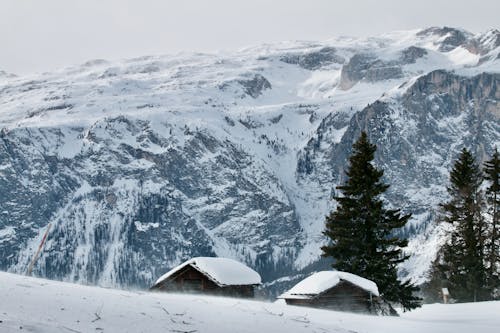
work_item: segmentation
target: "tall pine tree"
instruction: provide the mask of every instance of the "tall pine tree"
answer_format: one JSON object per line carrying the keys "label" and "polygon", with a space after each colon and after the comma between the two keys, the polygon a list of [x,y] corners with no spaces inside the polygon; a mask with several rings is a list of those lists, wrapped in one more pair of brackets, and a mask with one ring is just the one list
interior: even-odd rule
{"label": "tall pine tree", "polygon": [[420,306],[420,299],[412,294],[418,289],[409,282],[401,283],[397,277],[397,265],[408,258],[402,254],[401,248],[407,246],[407,241],[394,236],[394,230],[403,227],[409,219],[411,215],[401,215],[400,210],[390,210],[385,208],[380,196],[390,187],[382,181],[383,171],[374,167],[372,163],[377,147],[369,142],[367,135],[364,131],[353,147],[353,152],[349,160],[349,165],[346,173],[348,180],[341,186],[336,187],[344,194],[333,198],[338,202],[337,209],[326,218],[326,227],[323,233],[331,240],[331,244],[322,247],[323,256],[335,258],[334,268],[356,274],[373,281],[377,284],[381,295],[388,301],[400,303],[406,311]]}
{"label": "tall pine tree", "polygon": [[441,205],[443,212],[443,221],[453,225],[452,231],[449,240],[442,248],[433,269],[438,272],[433,272],[432,276],[439,276],[444,282],[445,286],[449,288],[451,296],[458,301],[463,302],[477,301],[488,299],[489,292],[486,287],[486,272],[484,262],[484,250],[486,226],[482,213],[482,197],[480,189],[482,181],[482,175],[474,158],[465,147],[450,172],[450,184],[447,189],[451,200]]}
{"label": "tall pine tree", "polygon": [[500,156],[496,148],[492,157],[492,158],[484,163],[484,169],[485,179],[488,185],[486,191],[487,202],[489,206],[490,222],[488,229],[485,246],[487,251],[486,258],[488,267],[487,272],[487,283],[493,294],[493,298],[498,298],[500,293],[500,229],[499,221],[500,217]]}

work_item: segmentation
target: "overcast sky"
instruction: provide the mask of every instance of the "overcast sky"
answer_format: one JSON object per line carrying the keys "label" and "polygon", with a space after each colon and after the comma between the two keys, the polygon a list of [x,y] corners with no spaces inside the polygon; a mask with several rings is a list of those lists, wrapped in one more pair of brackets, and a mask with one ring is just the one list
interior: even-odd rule
{"label": "overcast sky", "polygon": [[480,32],[492,28],[499,28],[500,0],[343,0],[127,0],[0,0],[0,69],[20,74],[54,69],[96,58],[116,59],[155,54],[175,53],[181,51],[214,51],[232,49],[267,42],[290,40],[322,40],[341,35],[360,36],[376,35],[385,32],[431,26],[448,26],[461,27],[473,32]]}

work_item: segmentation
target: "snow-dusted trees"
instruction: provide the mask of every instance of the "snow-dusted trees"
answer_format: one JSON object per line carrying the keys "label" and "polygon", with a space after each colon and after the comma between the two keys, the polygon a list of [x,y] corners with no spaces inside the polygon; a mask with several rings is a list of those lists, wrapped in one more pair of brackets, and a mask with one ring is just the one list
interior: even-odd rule
{"label": "snow-dusted trees", "polygon": [[487,217],[490,222],[487,231],[485,242],[485,250],[487,265],[487,283],[492,294],[492,298],[500,298],[500,224],[500,156],[496,148],[491,158],[491,159],[484,163],[484,170],[486,185],[486,197],[488,206]]}
{"label": "snow-dusted trees", "polygon": [[450,200],[440,205],[443,209],[443,221],[454,225],[448,242],[443,246],[440,261],[436,267],[443,273],[451,293],[455,299],[462,301],[474,301],[483,299],[485,295],[485,271],[482,259],[483,255],[484,227],[484,220],[481,214],[482,197],[480,189],[482,178],[480,170],[472,154],[464,148],[450,173],[450,183],[448,190]]}
{"label": "snow-dusted trees", "polygon": [[[448,188],[449,200],[441,205],[442,209],[442,221],[451,224],[450,233],[447,241],[440,250],[432,269],[430,286],[434,287],[448,287],[452,297],[459,302],[489,300],[493,298],[494,289],[498,287],[498,205],[499,185],[498,181],[500,165],[496,151],[491,160],[486,162],[484,170],[486,176],[484,177],[472,154],[464,148],[455,162],[450,174],[450,184]],[[486,192],[488,205],[486,205],[483,192],[481,191],[483,178],[489,183]],[[484,214],[488,210],[490,215]]]}
{"label": "snow-dusted trees", "polygon": [[331,240],[330,244],[322,247],[323,256],[335,258],[334,267],[340,270],[350,272],[371,280],[377,284],[382,297],[389,301],[400,303],[407,310],[420,306],[420,299],[412,294],[418,289],[408,282],[402,283],[397,276],[397,265],[408,258],[402,254],[401,248],[407,246],[407,241],[394,236],[393,231],[404,226],[409,219],[411,215],[402,215],[399,210],[390,210],[385,208],[381,196],[390,187],[382,181],[383,171],[376,168],[372,162],[377,147],[369,142],[367,135],[364,131],[353,147],[353,152],[349,160],[349,165],[346,173],[349,179],[341,186],[337,187],[344,194],[335,198],[338,204],[336,209],[326,219],[326,228],[323,233]]}

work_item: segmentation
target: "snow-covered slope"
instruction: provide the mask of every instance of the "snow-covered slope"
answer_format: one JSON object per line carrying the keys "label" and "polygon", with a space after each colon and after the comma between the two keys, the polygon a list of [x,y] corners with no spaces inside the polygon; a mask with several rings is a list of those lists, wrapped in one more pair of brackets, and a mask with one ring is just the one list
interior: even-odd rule
{"label": "snow-covered slope", "polygon": [[343,169],[352,144],[363,129],[379,147],[377,161],[386,171],[387,181],[393,185],[387,196],[389,202],[415,214],[405,234],[411,236],[411,259],[401,273],[421,282],[441,236],[439,230],[430,225],[436,205],[445,195],[448,168],[457,151],[464,145],[474,150],[481,159],[500,143],[499,106],[500,32],[493,30],[475,36],[460,29],[434,28],[394,33],[367,39],[338,38],[323,42],[292,42],[254,47],[227,54],[185,54],[142,58],[113,62],[98,60],[56,72],[20,77],[0,74],[0,241],[0,269],[24,273],[49,222],[52,226],[44,252],[34,269],[35,275],[107,286],[125,285],[148,286],[165,272],[190,257],[219,255],[247,263],[267,281],[325,266],[319,259],[324,217],[334,206],[331,196],[344,176]]}
{"label": "snow-covered slope", "polygon": [[138,292],[98,288],[31,278],[0,272],[0,331],[6,333],[23,331],[44,333],[69,332],[217,332],[357,332],[361,333],[394,332],[406,333],[413,332],[467,333],[476,331],[485,333],[497,332],[500,322],[500,302],[492,302],[446,305],[437,304],[429,305],[398,317],[379,317],[284,305],[280,303],[271,303],[238,299],[210,297],[198,295],[184,295]]}

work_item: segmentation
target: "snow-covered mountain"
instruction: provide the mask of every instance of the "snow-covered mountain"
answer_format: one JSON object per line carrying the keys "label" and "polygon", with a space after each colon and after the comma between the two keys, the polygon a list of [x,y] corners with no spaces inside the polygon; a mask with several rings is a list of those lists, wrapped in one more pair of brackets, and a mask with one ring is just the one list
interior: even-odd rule
{"label": "snow-covered mountain", "polygon": [[352,144],[364,129],[378,146],[377,164],[385,170],[386,181],[392,185],[387,196],[388,202],[414,215],[404,234],[410,236],[411,260],[401,267],[401,274],[421,283],[443,233],[431,223],[437,204],[445,197],[450,165],[461,147],[468,146],[482,159],[500,144],[500,31],[492,30],[478,35],[447,27],[394,33],[367,39],[338,38],[322,42],[292,42],[260,46],[223,54],[185,54],[142,58],[113,62],[96,60],[60,71],[20,77],[0,72],[0,269],[24,273],[49,223],[51,227],[46,246],[33,272],[39,276],[109,286],[146,286],[173,266],[190,257],[216,255],[242,260],[260,272],[265,281],[289,281],[289,277],[325,264],[319,260],[324,217],[334,206],[335,186],[344,180],[344,170]]}

